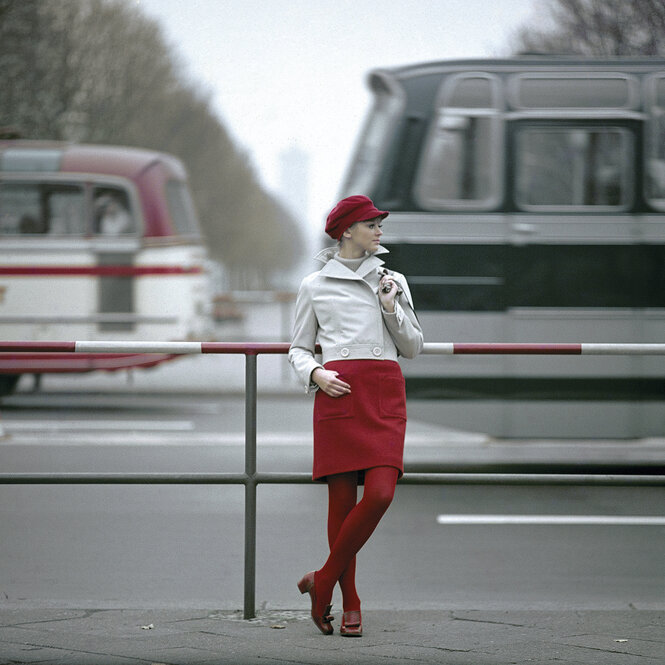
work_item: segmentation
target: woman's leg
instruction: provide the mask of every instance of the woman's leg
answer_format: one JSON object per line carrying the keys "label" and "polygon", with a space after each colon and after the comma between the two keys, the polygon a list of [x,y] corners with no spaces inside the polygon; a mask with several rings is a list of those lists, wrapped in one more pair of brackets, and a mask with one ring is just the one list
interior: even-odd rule
{"label": "woman's leg", "polygon": [[315,582],[317,598],[317,613],[322,614],[330,602],[334,586],[359,551],[373,532],[392,501],[399,473],[396,468],[384,466],[368,469],[365,473],[365,486],[362,500],[351,510],[343,522],[326,563],[315,575]]}
{"label": "woman's leg", "polygon": [[[328,539],[331,550],[344,521],[348,515],[357,503],[358,473],[352,472],[332,475],[327,477],[329,498],[328,525]],[[356,562],[354,556],[339,579],[343,602],[343,611],[360,610],[360,602],[355,585],[355,574]]]}

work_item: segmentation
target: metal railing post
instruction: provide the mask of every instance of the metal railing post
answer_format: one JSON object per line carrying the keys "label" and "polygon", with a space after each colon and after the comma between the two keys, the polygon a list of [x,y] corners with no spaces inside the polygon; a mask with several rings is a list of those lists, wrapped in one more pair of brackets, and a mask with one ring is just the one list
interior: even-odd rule
{"label": "metal railing post", "polygon": [[246,360],[245,375],[245,477],[245,548],[244,593],[244,620],[253,619],[255,615],[256,557],[256,540],[257,486],[256,478],[257,464],[257,354],[249,352],[244,355]]}

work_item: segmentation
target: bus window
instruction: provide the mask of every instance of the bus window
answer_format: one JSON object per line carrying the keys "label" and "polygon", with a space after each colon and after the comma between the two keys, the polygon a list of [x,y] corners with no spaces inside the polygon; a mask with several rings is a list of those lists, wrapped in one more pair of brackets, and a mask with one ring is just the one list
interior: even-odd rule
{"label": "bus window", "polygon": [[86,230],[85,204],[83,191],[81,187],[69,186],[49,186],[46,201],[49,223],[49,233],[59,235],[83,235]]}
{"label": "bus window", "polygon": [[186,236],[199,236],[200,232],[195,210],[188,188],[184,182],[173,180],[166,182],[166,199],[170,216],[178,234]]}
{"label": "bus window", "polygon": [[21,147],[17,149],[5,149],[0,156],[0,171],[25,172],[52,172],[59,171],[62,158],[62,149],[49,149]]}
{"label": "bus window", "polygon": [[495,207],[499,200],[499,183],[501,179],[498,157],[501,146],[498,119],[501,103],[498,78],[485,74],[470,73],[453,76],[444,85],[438,102],[439,110],[428,138],[423,160],[420,166],[416,187],[416,197],[425,209],[444,209],[467,208],[485,210]]}
{"label": "bus window", "polygon": [[461,75],[452,79],[450,84],[446,89],[444,95],[444,106],[458,108],[494,108],[497,102],[496,84],[494,78],[490,78],[486,76],[468,75]]}
{"label": "bus window", "polygon": [[541,74],[523,74],[519,76],[518,85],[512,89],[518,91],[514,103],[517,108],[542,109],[566,108],[571,109],[627,109],[634,108],[639,102],[639,90],[636,81],[631,77],[619,75],[592,76],[588,74],[574,76],[569,73],[565,76]]}
{"label": "bus window", "polygon": [[131,234],[136,232],[136,223],[132,214],[128,196],[126,191],[118,187],[96,186],[93,191],[94,221],[95,219],[94,231],[98,234],[112,236]]}
{"label": "bus window", "polygon": [[0,186],[0,234],[5,235],[41,234],[74,235],[82,235],[85,229],[85,202],[84,191],[81,186],[52,183],[3,182]]}
{"label": "bus window", "polygon": [[618,128],[569,127],[558,128],[530,128],[519,130],[517,134],[515,157],[516,179],[515,199],[518,206],[523,209],[548,209],[600,207],[611,208],[627,208],[632,202],[632,184],[629,171],[633,164],[632,136],[628,131]]}
{"label": "bus window", "polygon": [[481,209],[492,207],[497,202],[494,183],[496,175],[493,138],[494,117],[484,115],[463,115],[450,111],[441,111],[435,133],[431,136],[419,174],[416,187],[419,200],[426,209],[436,209],[472,206]]}

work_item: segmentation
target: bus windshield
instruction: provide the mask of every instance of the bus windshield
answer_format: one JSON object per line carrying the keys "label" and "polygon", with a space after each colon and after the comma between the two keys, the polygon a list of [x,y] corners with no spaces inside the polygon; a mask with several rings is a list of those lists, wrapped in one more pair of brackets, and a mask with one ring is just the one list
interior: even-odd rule
{"label": "bus windshield", "polygon": [[[27,235],[44,234],[61,236],[81,236],[95,234],[116,236],[136,233],[137,228],[136,217],[132,210],[127,190],[119,186],[97,185],[88,190],[88,186],[82,183],[69,183],[42,181],[21,181],[0,182],[0,235]],[[87,204],[90,197],[93,206]]]}
{"label": "bus windshield", "polygon": [[390,137],[390,129],[395,118],[399,105],[399,101],[389,93],[381,92],[376,94],[375,101],[366,121],[346,183],[344,189],[348,192],[365,192],[371,187],[379,172],[383,150],[387,141]]}
{"label": "bus windshield", "polygon": [[199,224],[194,205],[188,188],[184,182],[175,180],[169,180],[166,184],[166,199],[170,215],[176,230],[180,235],[197,237],[201,235]]}
{"label": "bus windshield", "polygon": [[69,184],[25,182],[5,182],[0,184],[0,234],[5,235],[40,234],[84,234],[86,229],[84,186]]}

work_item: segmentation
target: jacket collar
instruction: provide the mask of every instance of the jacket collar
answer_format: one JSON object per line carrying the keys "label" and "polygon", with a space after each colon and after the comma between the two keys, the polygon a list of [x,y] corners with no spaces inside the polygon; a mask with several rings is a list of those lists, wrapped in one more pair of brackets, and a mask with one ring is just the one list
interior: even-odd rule
{"label": "jacket collar", "polygon": [[331,247],[323,250],[316,255],[315,259],[326,264],[321,270],[319,274],[329,277],[345,279],[362,279],[385,263],[377,255],[390,253],[383,247],[379,247],[376,252],[366,257],[360,266],[358,270],[354,272],[338,261],[332,260],[338,251],[338,247]]}

